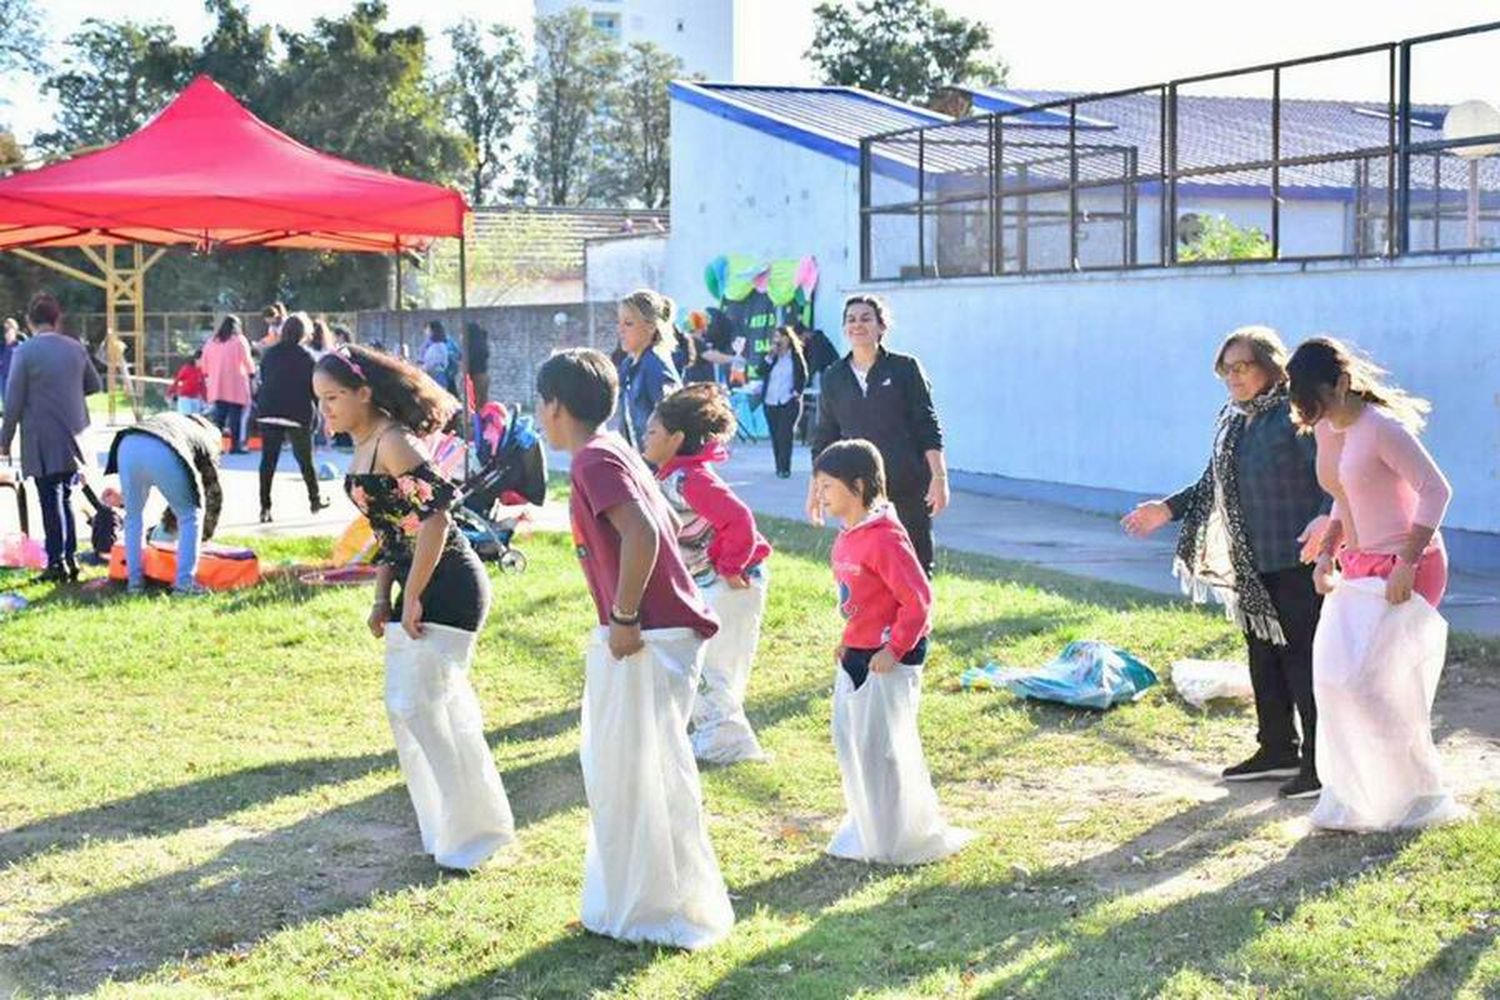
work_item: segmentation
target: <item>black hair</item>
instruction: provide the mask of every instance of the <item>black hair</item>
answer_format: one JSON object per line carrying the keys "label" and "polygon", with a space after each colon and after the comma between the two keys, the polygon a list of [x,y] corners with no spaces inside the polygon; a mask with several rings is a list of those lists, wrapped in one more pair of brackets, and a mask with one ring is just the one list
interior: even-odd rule
{"label": "black hair", "polygon": [[35,326],[43,326],[56,327],[61,319],[62,311],[59,301],[51,292],[38,292],[30,299],[27,310],[27,317],[30,323]]}
{"label": "black hair", "polygon": [[668,433],[683,433],[684,437],[679,454],[686,455],[698,454],[708,442],[726,440],[735,433],[736,419],[725,390],[716,383],[694,383],[673,392],[658,403],[653,414]]}
{"label": "black hair", "polygon": [[373,406],[379,411],[420,437],[444,428],[459,410],[458,402],[419,368],[393,355],[379,353],[355,344],[349,344],[325,355],[318,361],[315,369],[346,389],[370,388]]}
{"label": "black hair", "polygon": [[320,318],[313,321],[309,343],[314,350],[321,353],[327,350],[332,346],[331,342],[332,337],[328,323],[324,319]]}
{"label": "black hair", "polygon": [[306,313],[299,312],[291,314],[282,323],[278,343],[297,345],[303,343],[308,334],[311,323]]}
{"label": "black hair", "polygon": [[437,342],[445,342],[447,338],[446,332],[444,326],[440,320],[433,320],[428,323],[428,328],[431,339]]}
{"label": "black hair", "polygon": [[619,387],[618,374],[606,355],[592,348],[572,348],[555,352],[539,367],[535,385],[538,396],[545,402],[558,401],[573,418],[592,425],[603,424],[614,413]]}
{"label": "black hair", "polygon": [[332,335],[336,344],[347,344],[353,342],[353,337],[351,331],[345,326],[341,324],[337,324],[332,327]]}
{"label": "black hair", "polygon": [[874,445],[866,439],[854,438],[835,442],[824,449],[814,461],[814,472],[827,475],[837,480],[852,492],[859,494],[867,508],[885,494],[885,476],[883,459]]}
{"label": "black hair", "polygon": [[231,314],[225,316],[219,325],[215,333],[215,339],[221,342],[227,341],[240,332],[240,322],[237,316]]}

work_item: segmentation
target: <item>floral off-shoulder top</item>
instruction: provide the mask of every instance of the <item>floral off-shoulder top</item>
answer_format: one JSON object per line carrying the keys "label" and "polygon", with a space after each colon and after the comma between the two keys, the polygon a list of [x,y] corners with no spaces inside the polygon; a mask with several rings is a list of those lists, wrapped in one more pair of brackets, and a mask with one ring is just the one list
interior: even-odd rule
{"label": "floral off-shoulder top", "polygon": [[[412,560],[416,536],[424,519],[453,508],[457,498],[457,488],[433,468],[430,462],[424,462],[407,473],[397,476],[372,472],[347,474],[345,478],[345,491],[355,505],[368,519],[379,545],[375,563],[406,564]],[[466,544],[456,524],[451,523],[442,550],[460,549]]]}

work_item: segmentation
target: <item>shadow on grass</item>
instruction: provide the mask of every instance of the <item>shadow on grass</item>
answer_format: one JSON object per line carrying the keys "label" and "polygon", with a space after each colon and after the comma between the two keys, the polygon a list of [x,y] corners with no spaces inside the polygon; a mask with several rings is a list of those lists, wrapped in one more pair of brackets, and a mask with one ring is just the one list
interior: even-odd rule
{"label": "shadow on grass", "polygon": [[[1474,927],[1447,943],[1420,969],[1399,986],[1391,995],[1404,999],[1432,998],[1437,1000],[1454,996],[1458,988],[1469,981],[1478,965],[1500,936],[1500,926],[1492,923]],[[1500,983],[1492,982],[1482,996],[1500,996]]]}
{"label": "shadow on grass", "polygon": [[[405,785],[397,783],[371,796],[314,815],[262,835],[234,841],[209,860],[188,868],[67,903],[38,917],[51,928],[9,955],[25,985],[40,990],[87,991],[109,979],[134,980],[171,961],[245,947],[298,924],[367,905],[378,895],[436,883],[446,877],[421,850],[420,840]],[[566,754],[529,763],[502,773],[520,831],[585,802],[576,754]],[[355,759],[363,763],[395,763],[392,754]]]}
{"label": "shadow on grass", "polygon": [[[9,830],[0,844],[0,866],[18,863],[48,851],[72,849],[82,844],[150,836],[162,836],[189,829],[284,796],[298,794],[317,787],[342,784],[397,765],[395,750],[345,757],[319,757],[271,763],[166,788],[155,789],[65,815],[50,817]],[[557,735],[577,725],[577,709],[568,708],[489,731],[486,738],[493,748],[503,742],[528,741]],[[514,780],[527,781],[506,771],[501,761],[502,775],[509,790]]]}

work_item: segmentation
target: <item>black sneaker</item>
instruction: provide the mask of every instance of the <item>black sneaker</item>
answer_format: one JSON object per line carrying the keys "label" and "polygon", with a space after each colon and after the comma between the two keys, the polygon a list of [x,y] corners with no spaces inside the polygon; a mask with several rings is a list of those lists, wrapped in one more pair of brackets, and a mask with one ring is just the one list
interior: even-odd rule
{"label": "black sneaker", "polygon": [[1291,800],[1317,797],[1321,791],[1321,783],[1315,772],[1308,770],[1301,770],[1296,776],[1281,786],[1278,793],[1281,798]]}
{"label": "black sneaker", "polygon": [[1224,781],[1244,781],[1294,777],[1300,773],[1300,763],[1295,755],[1289,757],[1270,754],[1262,750],[1243,762],[1225,769],[1221,774]]}

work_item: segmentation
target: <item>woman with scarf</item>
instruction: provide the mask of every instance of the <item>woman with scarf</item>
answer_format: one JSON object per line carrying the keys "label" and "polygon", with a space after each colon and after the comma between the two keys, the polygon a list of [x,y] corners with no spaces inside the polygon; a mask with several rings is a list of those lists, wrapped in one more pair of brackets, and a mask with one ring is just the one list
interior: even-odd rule
{"label": "woman with scarf", "polygon": [[[1225,781],[1287,778],[1279,793],[1286,798],[1315,797],[1321,789],[1315,763],[1316,710],[1313,693],[1312,646],[1323,599],[1313,587],[1311,557],[1317,552],[1331,502],[1317,482],[1315,442],[1293,424],[1288,394],[1287,351],[1275,330],[1249,325],[1227,335],[1213,365],[1231,396],[1218,417],[1210,463],[1199,481],[1167,498],[1140,504],[1121,521],[1129,535],[1146,536],[1173,520],[1182,523],[1173,571],[1195,602],[1214,596],[1245,634],[1258,722],[1258,750],[1248,759],[1223,771]],[[1301,721],[1300,759],[1293,709]]]}

